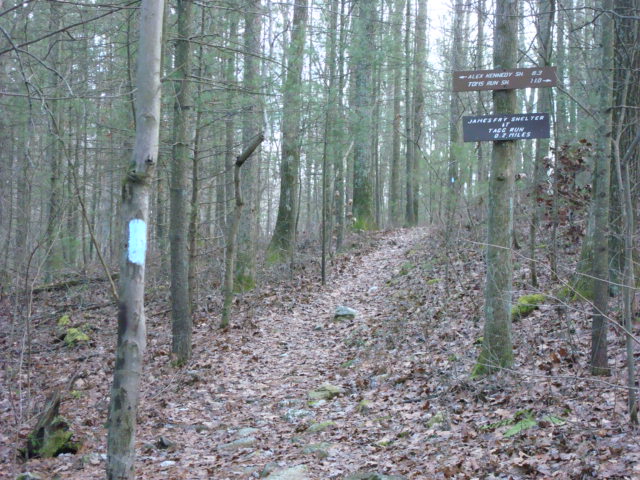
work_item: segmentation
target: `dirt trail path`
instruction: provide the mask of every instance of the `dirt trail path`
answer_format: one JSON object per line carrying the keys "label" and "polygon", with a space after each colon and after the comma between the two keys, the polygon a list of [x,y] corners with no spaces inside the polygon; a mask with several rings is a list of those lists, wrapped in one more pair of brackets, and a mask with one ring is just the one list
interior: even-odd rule
{"label": "dirt trail path", "polygon": [[[629,426],[623,389],[626,382],[624,337],[612,335],[611,355],[615,373],[605,384],[593,381],[588,369],[590,318],[584,308],[570,308],[560,316],[553,301],[514,324],[515,372],[471,381],[468,376],[476,361],[482,329],[481,312],[484,263],[481,249],[459,244],[455,259],[441,254],[438,239],[423,228],[371,234],[361,246],[346,251],[333,265],[327,287],[321,287],[311,272],[315,267],[277,282],[266,283],[240,300],[231,329],[223,332],[217,328],[219,308],[200,305],[195,329],[193,361],[179,369],[171,363],[171,329],[162,292],[149,296],[148,341],[138,420],[137,478],[148,480],[227,480],[263,478],[274,480],[417,480],[437,478],[639,478],[640,452],[635,428]],[[94,290],[39,298],[32,364],[30,401],[39,406],[53,389],[64,387],[77,372],[79,377],[60,408],[83,445],[79,454],[15,462],[15,445],[29,434],[29,421],[15,422],[15,405],[0,397],[0,479],[14,480],[19,472],[32,471],[44,478],[91,480],[105,477],[107,410],[114,356],[116,310],[111,305],[99,311],[69,311],[74,326],[88,325],[92,341],[70,349],[60,344],[56,313],[51,314],[52,304],[71,305],[107,300]],[[334,309],[342,304],[360,311],[355,320],[333,321]],[[326,384],[325,400],[313,403],[310,394]],[[4,351],[20,352],[15,346],[4,344]],[[566,324],[574,330],[568,344]],[[531,292],[524,284],[517,295]],[[514,278],[525,278],[526,266]]]}
{"label": "dirt trail path", "polygon": [[[334,273],[327,286],[312,292],[305,291],[293,292],[290,301],[281,303],[278,298],[266,298],[275,305],[266,313],[251,320],[259,328],[251,335],[232,331],[213,345],[207,346],[199,339],[196,367],[181,381],[194,384],[181,388],[180,401],[167,403],[163,413],[167,422],[156,435],[165,435],[180,446],[173,457],[177,463],[164,472],[170,477],[189,464],[194,478],[251,478],[252,473],[274,468],[305,464],[310,478],[342,478],[367,456],[368,445],[350,445],[348,430],[359,403],[350,396],[348,372],[339,366],[349,359],[345,337],[360,325],[365,325],[382,312],[381,308],[387,300],[380,293],[387,282],[405,261],[405,252],[420,242],[426,234],[426,230],[414,229],[386,233],[373,250],[363,255],[355,254],[339,273]],[[345,390],[339,397],[314,407],[308,406],[308,393],[328,382]],[[337,323],[331,320],[338,305],[346,305],[360,312],[355,322]],[[310,434],[305,430],[312,424],[332,421],[322,433]],[[305,447],[326,441],[320,452],[306,453]],[[162,460],[151,454],[147,467],[155,470]]]}

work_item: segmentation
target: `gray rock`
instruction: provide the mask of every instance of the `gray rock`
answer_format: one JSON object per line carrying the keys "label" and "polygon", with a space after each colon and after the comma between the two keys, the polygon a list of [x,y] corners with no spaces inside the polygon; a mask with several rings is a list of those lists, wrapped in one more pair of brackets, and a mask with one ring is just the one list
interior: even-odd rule
{"label": "gray rock", "polygon": [[299,465],[297,466],[288,468],[276,471],[270,474],[267,478],[271,480],[310,480],[307,467],[304,465]]}
{"label": "gray rock", "polygon": [[238,438],[242,438],[249,437],[259,432],[259,429],[251,427],[246,427],[237,431],[235,435]]}
{"label": "gray rock", "polygon": [[259,478],[264,478],[266,477],[278,468],[280,466],[276,463],[269,463],[264,466],[264,468],[260,471],[259,476]]}
{"label": "gray rock", "polygon": [[288,398],[281,400],[278,405],[282,408],[300,406],[303,402],[303,401],[297,398]]}
{"label": "gray rock", "polygon": [[334,316],[334,321],[352,320],[360,313],[356,310],[346,306],[338,306],[335,311]]}
{"label": "gray rock", "polygon": [[154,446],[159,449],[168,449],[174,447],[175,447],[175,443],[167,438],[163,436],[162,436],[155,442]]}
{"label": "gray rock", "polygon": [[284,414],[284,419],[291,423],[298,423],[302,418],[310,417],[314,415],[314,413],[308,410],[291,408]]}
{"label": "gray rock", "polygon": [[321,422],[313,424],[305,431],[308,433],[314,433],[321,432],[334,427],[336,426],[336,423],[332,421],[324,421],[326,422]]}
{"label": "gray rock", "polygon": [[167,460],[160,463],[159,466],[163,468],[167,468],[176,465],[177,462],[172,460]]}
{"label": "gray rock", "polygon": [[240,438],[236,440],[229,443],[223,444],[217,447],[220,450],[235,450],[244,448],[248,448],[252,446],[256,443],[256,437],[243,437],[245,438]]}
{"label": "gray rock", "polygon": [[313,391],[309,392],[308,396],[311,401],[326,400],[330,400],[339,395],[345,393],[344,389],[341,387],[329,384],[323,384],[317,389]]}
{"label": "gray rock", "polygon": [[323,399],[319,399],[321,400],[316,400],[310,401],[308,402],[308,406],[312,408],[318,408],[326,404],[327,404],[327,400]]}
{"label": "gray rock", "polygon": [[321,443],[310,444],[303,448],[302,452],[305,454],[311,454],[321,459],[327,458],[329,454],[329,450],[334,446],[330,443],[326,442],[319,442]]}

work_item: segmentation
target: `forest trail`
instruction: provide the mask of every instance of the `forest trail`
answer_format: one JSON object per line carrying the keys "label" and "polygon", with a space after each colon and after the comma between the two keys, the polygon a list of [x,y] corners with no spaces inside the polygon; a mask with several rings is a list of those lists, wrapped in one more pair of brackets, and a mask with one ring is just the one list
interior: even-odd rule
{"label": "forest trail", "polygon": [[[348,242],[344,251],[333,260],[326,287],[319,284],[317,264],[310,261],[291,273],[287,267],[275,267],[276,281],[265,280],[259,288],[242,296],[236,305],[231,329],[219,331],[219,305],[200,304],[195,316],[193,360],[180,369],[171,360],[171,329],[162,289],[148,296],[148,343],[139,411],[136,467],[139,479],[224,480],[267,478],[273,480],[384,480],[454,478],[638,478],[640,474],[640,445],[626,415],[624,337],[614,336],[611,347],[613,374],[605,383],[588,375],[590,318],[584,305],[566,305],[561,309],[551,300],[514,324],[515,370],[471,381],[469,374],[477,358],[482,330],[483,251],[473,242],[460,242],[454,252],[444,252],[438,234],[426,227],[366,234]],[[15,422],[17,402],[0,396],[0,478],[14,480],[21,471],[37,472],[44,478],[91,480],[105,477],[107,409],[114,357],[116,312],[105,289],[91,288],[36,298],[32,368],[29,379],[32,405],[41,405],[54,388],[64,388],[76,373],[77,379],[67,392],[60,411],[84,445],[78,454],[15,463],[15,445],[23,442],[34,419]],[[69,349],[61,342],[57,317],[68,310],[72,325],[88,329],[92,341]],[[355,319],[333,320],[336,307],[343,305],[359,311]],[[514,284],[516,296],[529,292],[521,266]],[[1,337],[3,351],[21,352],[7,344],[6,335]],[[91,305],[109,305],[96,311]]]}
{"label": "forest trail", "polygon": [[[366,253],[354,252],[331,277],[325,287],[316,286],[313,291],[281,292],[274,289],[250,321],[257,328],[251,336],[237,337],[234,331],[227,335],[228,349],[204,347],[195,357],[203,360],[213,354],[212,368],[201,376],[199,384],[216,387],[211,410],[205,409],[195,417],[192,408],[181,414],[172,413],[171,423],[187,425],[196,418],[207,418],[216,426],[217,453],[202,451],[202,443],[198,440],[189,447],[195,453],[216,458],[207,471],[215,473],[213,478],[246,478],[249,473],[306,464],[309,478],[341,478],[367,459],[369,446],[350,443],[345,431],[350,416],[357,416],[358,401],[349,398],[354,380],[345,366],[352,357],[350,336],[366,327],[388,307],[383,289],[406,261],[406,251],[420,245],[428,233],[425,228],[390,232],[380,236],[374,249]],[[309,407],[309,394],[324,384],[331,384],[341,390],[337,397]],[[332,321],[337,306],[347,306],[359,311],[354,321]],[[256,440],[245,448],[241,438],[245,434]],[[194,406],[194,398],[185,390],[185,401]],[[202,394],[207,399],[212,392],[208,387]],[[316,433],[309,433],[308,428],[323,430]],[[177,443],[192,443],[186,438]]]}

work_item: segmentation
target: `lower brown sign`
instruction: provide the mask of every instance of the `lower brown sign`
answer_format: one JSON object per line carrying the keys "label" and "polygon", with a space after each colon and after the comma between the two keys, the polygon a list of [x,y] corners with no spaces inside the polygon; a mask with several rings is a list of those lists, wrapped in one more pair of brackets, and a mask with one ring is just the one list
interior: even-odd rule
{"label": "lower brown sign", "polygon": [[533,113],[531,114],[509,114],[474,116],[463,116],[463,136],[464,142],[488,141],[516,140],[542,138],[550,138],[550,129],[549,114],[545,113]]}

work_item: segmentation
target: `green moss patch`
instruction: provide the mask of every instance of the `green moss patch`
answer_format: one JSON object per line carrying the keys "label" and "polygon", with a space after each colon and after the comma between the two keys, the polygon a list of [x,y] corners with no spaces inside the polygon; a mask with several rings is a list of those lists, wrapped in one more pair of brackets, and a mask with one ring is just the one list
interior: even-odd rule
{"label": "green moss patch", "polygon": [[27,446],[26,450],[22,452],[25,457],[30,458],[39,457],[46,458],[55,457],[64,453],[77,453],[80,447],[80,442],[73,442],[73,432],[69,430],[69,425],[66,419],[60,416],[56,416],[53,420],[50,425],[30,434],[27,438]]}
{"label": "green moss patch", "polygon": [[537,309],[542,304],[546,301],[546,296],[542,294],[532,294],[528,295],[525,295],[519,298],[516,304],[512,306],[511,313],[513,319],[518,320],[524,318]]}
{"label": "green moss patch", "polygon": [[64,338],[64,341],[67,346],[73,346],[77,345],[81,343],[85,343],[90,341],[90,337],[82,330],[78,328],[67,328]]}

